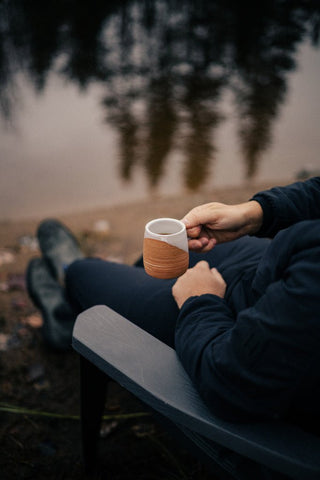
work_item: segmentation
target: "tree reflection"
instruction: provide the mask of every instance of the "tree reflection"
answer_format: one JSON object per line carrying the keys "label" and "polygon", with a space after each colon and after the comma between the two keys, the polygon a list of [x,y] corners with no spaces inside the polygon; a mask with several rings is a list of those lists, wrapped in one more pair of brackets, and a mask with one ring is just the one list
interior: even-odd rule
{"label": "tree reflection", "polygon": [[248,177],[253,176],[257,169],[260,157],[272,141],[272,126],[286,95],[288,73],[295,68],[295,55],[298,44],[308,35],[315,45],[319,41],[320,7],[319,2],[307,1],[273,0],[265,2],[226,0],[184,0],[131,0],[113,1],[57,0],[46,1],[0,0],[0,106],[3,116],[8,119],[13,110],[15,94],[14,86],[17,74],[23,72],[29,76],[38,91],[44,90],[51,71],[58,72],[84,89],[93,82],[104,85],[105,93],[102,104],[106,111],[106,119],[119,133],[120,171],[122,178],[129,180],[136,166],[144,166],[151,187],[156,186],[170,160],[170,153],[179,147],[184,156],[184,182],[189,189],[196,189],[203,184],[213,163],[216,150],[215,131],[223,120],[219,100],[226,88],[234,93],[234,108],[238,115],[239,137]]}
{"label": "tree reflection", "polygon": [[205,181],[215,153],[214,140],[214,130],[220,123],[222,116],[216,109],[216,102],[219,98],[223,80],[208,78],[203,74],[198,71],[188,78],[186,82],[186,93],[183,99],[186,112],[188,112],[187,123],[187,130],[185,138],[184,148],[186,160],[185,171],[185,184],[189,189],[194,190],[201,186]]}
{"label": "tree reflection", "polygon": [[118,106],[117,111],[113,116],[109,115],[109,119],[114,127],[118,130],[119,136],[119,146],[120,168],[120,175],[125,180],[131,180],[132,170],[138,159],[138,146],[139,146],[137,121],[128,104],[123,104]]}
{"label": "tree reflection", "polygon": [[234,57],[238,73],[238,80],[235,88],[236,100],[239,116],[239,136],[246,163],[248,178],[256,172],[260,154],[267,148],[271,141],[272,124],[285,97],[287,86],[286,76],[295,66],[294,56],[297,44],[301,40],[306,26],[301,20],[303,16],[302,11],[297,8],[288,9],[288,2],[266,2],[254,7],[253,15],[248,17],[242,9],[237,12],[237,40]]}
{"label": "tree reflection", "polygon": [[146,151],[144,157],[144,164],[149,180],[151,186],[155,186],[162,176],[167,157],[173,147],[174,135],[176,131],[178,121],[177,114],[174,103],[174,96],[172,87],[170,77],[166,77],[157,79],[151,82],[146,97],[147,101],[146,118],[146,122],[147,134],[145,138],[145,147]]}

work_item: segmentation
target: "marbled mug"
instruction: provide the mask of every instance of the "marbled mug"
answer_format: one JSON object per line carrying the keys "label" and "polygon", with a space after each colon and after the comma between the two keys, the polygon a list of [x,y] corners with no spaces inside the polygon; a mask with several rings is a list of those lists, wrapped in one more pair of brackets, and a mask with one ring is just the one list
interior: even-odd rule
{"label": "marbled mug", "polygon": [[148,222],[145,227],[143,253],[144,267],[146,272],[153,277],[164,279],[174,278],[180,276],[188,269],[189,259],[187,234],[185,225],[181,221],[170,218],[159,218]]}

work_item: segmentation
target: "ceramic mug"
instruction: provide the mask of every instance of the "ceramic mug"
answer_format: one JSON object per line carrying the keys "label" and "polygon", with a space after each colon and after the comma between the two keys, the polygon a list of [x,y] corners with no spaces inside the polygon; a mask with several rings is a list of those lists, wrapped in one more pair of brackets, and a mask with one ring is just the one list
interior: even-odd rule
{"label": "ceramic mug", "polygon": [[154,277],[164,279],[176,278],[184,273],[188,268],[189,262],[188,243],[186,229],[185,225],[181,221],[170,218],[159,218],[151,221],[146,224],[144,234],[143,257],[145,272]]}

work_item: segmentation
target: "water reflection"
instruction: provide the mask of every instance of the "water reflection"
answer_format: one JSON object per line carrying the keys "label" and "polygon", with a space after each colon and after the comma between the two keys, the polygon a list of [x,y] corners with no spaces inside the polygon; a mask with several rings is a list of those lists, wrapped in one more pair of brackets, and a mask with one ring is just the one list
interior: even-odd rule
{"label": "water reflection", "polygon": [[295,56],[298,45],[308,36],[315,46],[319,41],[320,2],[281,0],[262,2],[228,0],[192,1],[165,0],[107,1],[64,0],[46,1],[0,0],[0,108],[5,119],[14,118],[15,100],[19,93],[15,87],[17,75],[22,72],[28,75],[39,93],[45,89],[50,72],[56,71],[84,89],[94,82],[103,85],[105,92],[101,105],[105,110],[106,121],[118,131],[120,158],[120,175],[129,181],[135,169],[143,165],[151,187],[156,187],[164,172],[170,152],[179,151],[183,153],[185,186],[195,190],[203,184],[213,164],[216,150],[215,131],[224,119],[221,107],[221,98],[226,91],[232,92],[234,111],[238,118],[238,133],[248,178],[255,174],[262,153],[270,144],[272,137],[272,126],[286,95],[288,75],[295,67]]}

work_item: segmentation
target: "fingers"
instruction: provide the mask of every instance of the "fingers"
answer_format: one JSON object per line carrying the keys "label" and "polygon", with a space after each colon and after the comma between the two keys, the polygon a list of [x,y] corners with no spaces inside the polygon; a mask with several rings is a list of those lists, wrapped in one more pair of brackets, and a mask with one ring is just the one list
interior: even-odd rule
{"label": "fingers", "polygon": [[199,252],[207,252],[211,250],[217,242],[214,238],[213,231],[214,226],[212,223],[212,208],[214,204],[206,204],[193,208],[181,221],[185,223],[189,240],[189,249]]}
{"label": "fingers", "polygon": [[208,262],[204,260],[200,261],[192,268],[194,268],[204,270],[210,270],[210,267]]}
{"label": "fingers", "polygon": [[196,238],[200,235],[202,228],[199,224],[198,226],[197,226],[190,228],[187,227],[187,231],[188,237],[192,238]]}
{"label": "fingers", "polygon": [[220,272],[219,272],[215,267],[211,268],[212,275],[213,273],[216,277],[220,277],[220,279],[224,281],[224,280]]}
{"label": "fingers", "polygon": [[188,244],[190,249],[193,250],[201,250],[208,245],[208,241],[210,241],[206,238],[199,238],[195,239],[189,239]]}
{"label": "fingers", "polygon": [[200,261],[192,268],[199,271],[203,271],[203,273],[207,273],[209,270],[211,273],[219,283],[226,285],[225,281],[223,277],[219,271],[214,267],[210,268],[209,264],[207,261],[204,260]]}
{"label": "fingers", "polygon": [[213,274],[222,278],[223,278],[219,271],[214,267],[210,268],[210,266],[208,262],[204,260],[202,260],[198,262],[193,268],[195,268],[199,270],[207,271],[210,270]]}
{"label": "fingers", "polygon": [[204,253],[209,251],[215,246],[217,242],[215,238],[210,238],[202,237],[198,239],[189,239],[188,244],[190,250],[200,253]]}

